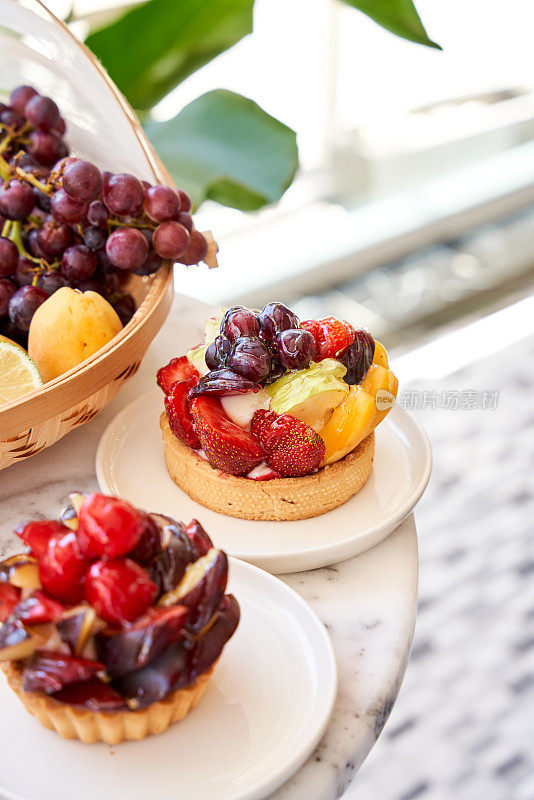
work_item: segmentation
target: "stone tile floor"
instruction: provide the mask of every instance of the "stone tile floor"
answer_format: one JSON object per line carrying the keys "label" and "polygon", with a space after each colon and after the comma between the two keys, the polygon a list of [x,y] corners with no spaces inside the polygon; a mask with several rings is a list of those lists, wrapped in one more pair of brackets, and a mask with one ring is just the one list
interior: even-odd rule
{"label": "stone tile floor", "polygon": [[414,645],[403,688],[383,734],[344,797],[350,800],[534,800],[534,451],[534,336],[440,381],[414,387],[435,390],[500,390],[497,410],[446,410],[437,408],[414,411],[425,426],[433,445],[434,467],[429,487],[415,513],[420,543],[420,605]]}

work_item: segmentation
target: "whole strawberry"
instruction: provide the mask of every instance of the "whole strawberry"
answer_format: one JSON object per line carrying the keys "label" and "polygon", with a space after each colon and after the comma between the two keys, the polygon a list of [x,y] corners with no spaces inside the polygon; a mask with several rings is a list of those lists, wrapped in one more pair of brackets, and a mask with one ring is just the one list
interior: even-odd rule
{"label": "whole strawberry", "polygon": [[339,358],[350,346],[353,342],[355,337],[355,331],[349,323],[338,319],[334,317],[330,317],[318,320],[308,320],[301,322],[300,327],[310,332],[314,338],[315,344],[315,362],[320,361],[326,358]]}
{"label": "whole strawberry", "polygon": [[261,442],[268,454],[266,459],[268,466],[285,477],[295,477],[308,475],[319,466],[325,456],[325,444],[321,437],[310,427],[288,414],[280,415],[264,410],[257,410],[253,418],[251,431]]}
{"label": "whole strawberry", "polygon": [[195,429],[200,441],[201,446],[208,460],[212,466],[235,476],[244,475],[264,460],[265,456],[264,450],[258,439],[231,421],[225,413],[219,398],[203,395],[193,399],[190,404],[190,409],[194,422]]}

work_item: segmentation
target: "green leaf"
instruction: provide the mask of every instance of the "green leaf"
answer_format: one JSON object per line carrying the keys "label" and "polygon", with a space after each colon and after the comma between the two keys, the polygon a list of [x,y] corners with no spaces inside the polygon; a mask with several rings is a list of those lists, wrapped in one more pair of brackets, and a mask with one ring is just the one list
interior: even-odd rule
{"label": "green leaf", "polygon": [[268,114],[250,99],[226,90],[216,90],[207,93],[193,101],[171,120],[160,123],[152,121],[145,125],[147,134],[178,185],[190,194],[196,205],[208,198],[222,204],[243,210],[254,210],[279,199],[290,184],[298,166],[298,155],[295,132]]}
{"label": "green leaf", "polygon": [[251,32],[253,0],[152,0],[135,7],[113,22],[89,35],[85,43],[96,55],[134,108],[147,109],[151,107],[188,76]]}
{"label": "green leaf", "polygon": [[400,37],[408,39],[417,43],[440,49],[440,45],[429,39],[419,16],[411,0],[343,0],[346,4],[363,12],[377,23]]}

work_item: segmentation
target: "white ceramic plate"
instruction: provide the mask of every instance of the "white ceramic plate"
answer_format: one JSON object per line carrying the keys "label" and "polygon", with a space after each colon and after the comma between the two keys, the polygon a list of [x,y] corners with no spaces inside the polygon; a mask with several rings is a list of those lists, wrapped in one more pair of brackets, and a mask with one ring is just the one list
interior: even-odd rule
{"label": "white ceramic plate", "polygon": [[194,501],[173,482],[166,470],[159,424],[163,404],[161,392],[151,390],[121,411],[109,425],[102,438],[97,452],[96,467],[99,484],[103,491],[121,496],[142,508],[167,514],[187,521],[197,517],[218,545],[232,555],[277,574],[323,567],[357,555],[381,541],[394,530],[414,507],[427,485],[431,468],[431,450],[427,436],[418,423],[399,407],[395,407],[376,430],[375,458],[372,473],[365,487],[347,503],[321,516],[306,520],[277,522],[240,520],[209,510]]}
{"label": "white ceramic plate", "polygon": [[164,734],[111,748],[103,744],[85,745],[77,741],[64,741],[56,734],[45,729],[26,712],[0,673],[0,796],[6,800],[89,800],[96,798],[127,798],[131,800],[260,800],[275,790],[301,766],[320,740],[328,722],[336,695],[337,681],[335,657],[325,627],[298,594],[274,577],[248,564],[231,559],[229,590],[239,599],[242,615],[238,630],[225,649],[208,688],[198,707]]}

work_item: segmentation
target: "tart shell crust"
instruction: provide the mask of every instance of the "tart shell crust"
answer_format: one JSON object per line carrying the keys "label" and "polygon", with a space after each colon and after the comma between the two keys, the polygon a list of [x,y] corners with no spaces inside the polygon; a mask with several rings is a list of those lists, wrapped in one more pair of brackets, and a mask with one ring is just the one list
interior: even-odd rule
{"label": "tart shell crust", "polygon": [[371,472],[374,454],[374,431],[370,434],[350,453],[341,460],[321,469],[316,473],[302,477],[281,478],[262,481],[233,476],[214,468],[194,451],[179,440],[171,431],[167,416],[164,412],[160,419],[167,469],[174,482],[194,500],[208,508],[228,516],[251,520],[298,520],[318,516],[340,506],[363,488]]}
{"label": "tart shell crust", "polygon": [[27,692],[22,689],[22,667],[19,662],[8,661],[0,663],[0,669],[5,673],[9,686],[17,695],[29,713],[36,717],[44,727],[55,731],[64,739],[78,739],[85,743],[105,742],[110,745],[116,745],[124,741],[141,740],[150,735],[162,733],[172,724],[184,718],[200,701],[207,687],[214,667],[201,675],[189,686],[178,690],[161,700],[140,711],[123,710],[111,712],[92,711],[63,704],[41,692]]}

